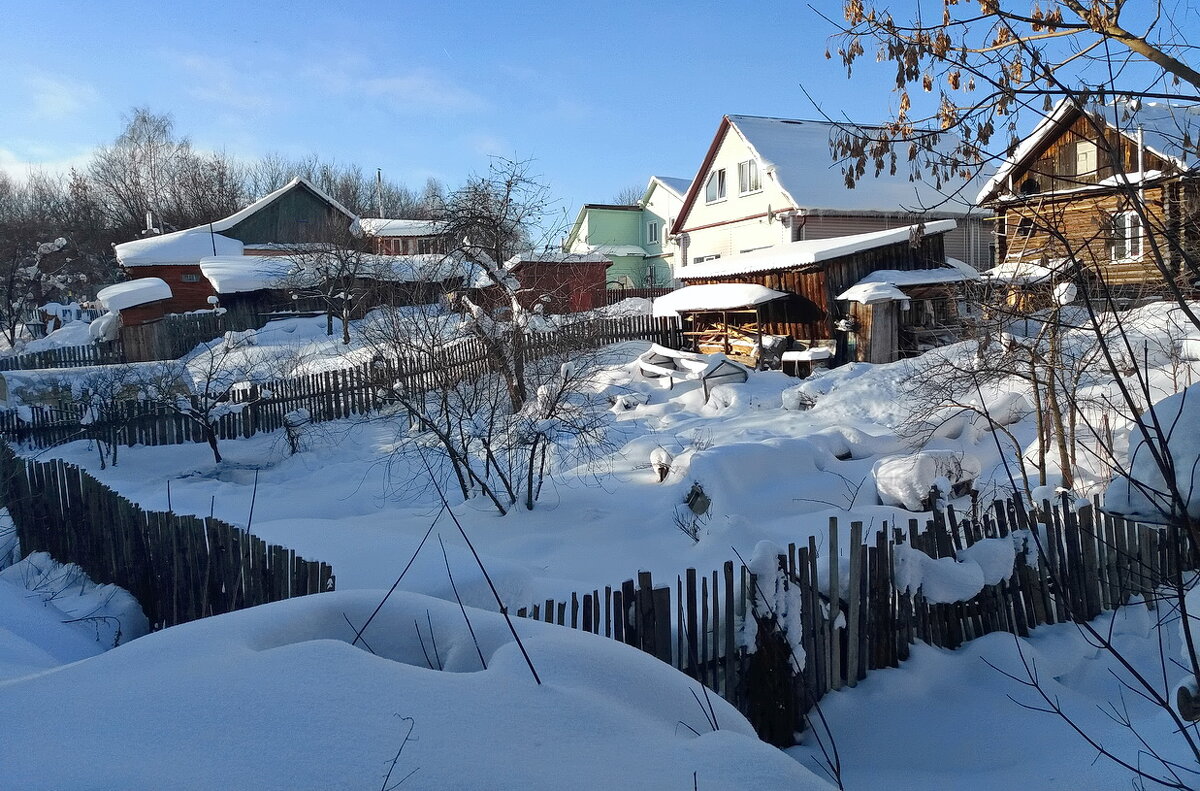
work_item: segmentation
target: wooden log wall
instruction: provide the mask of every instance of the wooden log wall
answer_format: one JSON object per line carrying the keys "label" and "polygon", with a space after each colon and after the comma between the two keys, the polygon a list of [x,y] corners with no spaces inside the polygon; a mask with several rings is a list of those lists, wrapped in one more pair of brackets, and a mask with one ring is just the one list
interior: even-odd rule
{"label": "wooden log wall", "polygon": [[[654,583],[645,571],[621,584],[572,595],[569,601],[548,600],[518,610],[519,615],[587,631],[636,646],[691,676],[739,708],[763,737],[785,747],[807,723],[807,713],[829,692],[855,685],[875,669],[899,666],[916,641],[949,649],[998,630],[1024,636],[1041,624],[1085,622],[1140,597],[1143,606],[1158,607],[1157,590],[1182,571],[1200,568],[1200,554],[1187,538],[1165,528],[1135,523],[1100,512],[1097,506],[1077,510],[1044,502],[1036,514],[1023,513],[1013,501],[998,501],[976,517],[963,517],[950,508],[897,524],[867,534],[861,522],[850,522],[848,547],[839,547],[839,523],[831,517],[827,543],[790,544],[779,558],[779,581],[800,608],[801,634],[787,635],[755,602],[772,596],[744,564],[731,562],[708,573],[689,568],[671,584]],[[964,602],[930,602],[921,591],[896,588],[895,559],[898,545],[919,550],[934,558],[955,557],[957,552],[987,538],[1013,540],[1019,547],[1012,575]],[[778,678],[790,676],[793,699],[780,706]],[[848,586],[843,590],[839,581],[839,558],[849,562]],[[755,621],[755,651],[747,644],[747,617]],[[790,655],[787,645],[804,649]]]}
{"label": "wooden log wall", "polygon": [[126,589],[139,601],[154,630],[208,616],[302,595],[333,590],[335,582],[330,565],[305,559],[285,547],[268,544],[262,539],[221,520],[145,510],[101,484],[82,469],[59,460],[40,462],[19,458],[6,444],[0,444],[0,499],[13,518],[23,555],[43,550],[62,563],[76,563],[97,583],[113,583]]}
{"label": "wooden log wall", "polygon": [[[443,348],[436,356],[403,358],[251,385],[232,394],[231,402],[245,407],[219,417],[215,429],[220,440],[250,437],[257,433],[282,429],[287,413],[306,408],[312,422],[324,422],[377,411],[387,403],[380,395],[381,382],[400,383],[414,393],[431,389],[449,376],[480,377],[491,371],[485,350],[477,341],[469,340]],[[130,400],[116,407],[117,418],[82,425],[83,409],[77,405],[40,406],[0,411],[0,437],[29,447],[44,448],[79,439],[102,438],[108,443],[125,446],[182,444],[205,441],[197,423],[162,405]],[[681,340],[677,323],[644,315],[565,325],[553,332],[532,334],[526,349],[530,359],[573,349],[593,348],[627,340],[648,340],[677,348]]]}

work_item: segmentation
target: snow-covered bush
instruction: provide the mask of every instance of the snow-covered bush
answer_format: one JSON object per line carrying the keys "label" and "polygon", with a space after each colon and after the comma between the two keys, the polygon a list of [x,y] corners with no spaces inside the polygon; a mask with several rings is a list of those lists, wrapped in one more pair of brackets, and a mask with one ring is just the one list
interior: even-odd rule
{"label": "snow-covered bush", "polygon": [[962,451],[940,450],[925,450],[910,455],[886,457],[877,461],[873,467],[873,474],[880,500],[884,505],[899,506],[911,511],[926,510],[931,489],[938,483],[943,494],[950,494],[947,490],[970,482],[979,476],[982,467],[978,458]]}
{"label": "snow-covered bush", "polygon": [[[1200,518],[1200,422],[1200,383],[1189,387],[1156,403],[1139,421],[1140,425],[1130,428],[1129,450],[1123,465],[1125,474],[1114,479],[1107,489],[1104,499],[1106,509],[1148,521],[1163,522],[1171,515],[1180,516],[1184,511],[1193,519]],[[1168,484],[1168,469],[1173,475],[1173,480]]]}

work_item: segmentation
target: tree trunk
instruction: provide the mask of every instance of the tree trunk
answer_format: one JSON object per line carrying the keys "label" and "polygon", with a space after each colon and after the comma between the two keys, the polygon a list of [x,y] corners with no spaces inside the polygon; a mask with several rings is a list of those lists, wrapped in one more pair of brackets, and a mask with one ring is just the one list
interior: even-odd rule
{"label": "tree trunk", "polygon": [[215,462],[219,464],[222,460],[218,447],[218,441],[215,429],[211,424],[206,422],[203,426],[203,433],[213,453]]}

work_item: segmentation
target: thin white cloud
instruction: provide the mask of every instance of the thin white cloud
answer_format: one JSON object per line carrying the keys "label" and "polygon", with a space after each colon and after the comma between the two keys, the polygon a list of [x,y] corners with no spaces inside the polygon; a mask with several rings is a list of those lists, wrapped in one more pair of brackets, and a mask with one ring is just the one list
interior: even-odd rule
{"label": "thin white cloud", "polygon": [[24,182],[31,172],[39,170],[51,173],[65,174],[73,167],[79,169],[83,168],[91,158],[91,150],[70,154],[45,151],[39,153],[30,153],[22,154],[7,148],[0,148],[0,171],[7,173],[9,177],[18,182]]}
{"label": "thin white cloud", "polygon": [[98,101],[99,93],[94,87],[87,83],[71,79],[38,72],[24,77],[24,84],[29,96],[28,115],[33,119],[47,121],[62,121],[72,118]]}
{"label": "thin white cloud", "polygon": [[261,85],[268,81],[261,69],[249,70],[237,68],[228,60],[202,55],[187,54],[169,56],[183,72],[187,81],[185,91],[191,97],[210,104],[239,111],[260,111],[274,109],[280,101],[261,90]]}
{"label": "thin white cloud", "polygon": [[483,97],[437,72],[429,69],[417,69],[405,73],[380,76],[358,77],[348,72],[327,72],[320,75],[320,83],[329,93],[380,101],[393,110],[402,113],[473,113],[484,109],[489,105]]}

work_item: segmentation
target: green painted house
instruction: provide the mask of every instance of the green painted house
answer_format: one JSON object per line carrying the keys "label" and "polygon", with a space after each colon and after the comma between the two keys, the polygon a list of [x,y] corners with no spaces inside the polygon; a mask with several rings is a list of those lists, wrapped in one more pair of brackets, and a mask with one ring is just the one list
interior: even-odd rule
{"label": "green painted house", "polygon": [[676,246],[666,233],[677,215],[688,186],[688,180],[656,176],[651,178],[641,200],[631,205],[589,204],[583,205],[564,244],[564,251],[577,254],[600,253],[612,261],[607,277],[607,287],[611,289],[637,289],[673,286],[675,280],[674,265]]}

